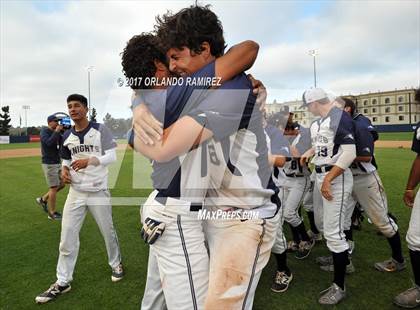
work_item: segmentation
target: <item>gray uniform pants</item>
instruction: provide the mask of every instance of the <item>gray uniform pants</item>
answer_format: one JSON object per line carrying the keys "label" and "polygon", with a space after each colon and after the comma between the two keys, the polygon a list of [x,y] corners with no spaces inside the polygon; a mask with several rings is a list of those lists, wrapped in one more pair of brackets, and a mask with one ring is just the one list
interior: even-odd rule
{"label": "gray uniform pants", "polygon": [[406,239],[408,244],[408,248],[413,251],[420,251],[420,189],[417,193],[411,215],[409,226],[407,233]]}
{"label": "gray uniform pants", "polygon": [[[352,192],[353,184],[353,178],[349,169],[346,169],[343,173],[334,179],[331,184],[331,188],[333,199],[329,201],[322,197],[323,221],[323,230],[324,236],[327,242],[327,246],[331,252],[339,253],[343,252],[349,248],[349,246],[346,240],[344,232],[344,227],[345,217],[347,213],[347,201]],[[327,173],[317,173],[316,178],[316,187],[319,191],[321,188],[323,180]]]}
{"label": "gray uniform pants", "polygon": [[108,190],[103,190],[96,192],[84,192],[78,191],[70,187],[64,208],[63,213],[60,244],[59,249],[59,256],[57,268],[57,281],[59,285],[64,286],[72,281],[72,277],[78,254],[80,242],[79,241],[79,233],[85,218],[87,211],[89,210],[96,222],[104,239],[108,255],[108,262],[111,268],[117,267],[121,263],[121,258],[117,235],[113,225],[111,199],[110,194]]}

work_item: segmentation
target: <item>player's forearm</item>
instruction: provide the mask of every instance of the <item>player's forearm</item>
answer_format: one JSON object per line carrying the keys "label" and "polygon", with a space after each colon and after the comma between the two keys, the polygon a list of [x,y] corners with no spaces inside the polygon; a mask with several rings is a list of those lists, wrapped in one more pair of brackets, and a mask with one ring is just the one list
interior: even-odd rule
{"label": "player's forearm", "polygon": [[408,190],[414,190],[420,182],[420,155],[417,155],[417,156],[413,162],[408,180],[406,188]]}
{"label": "player's forearm", "polygon": [[215,66],[215,76],[220,77],[222,82],[228,80],[232,78],[236,75],[247,70],[252,67],[252,66],[255,61],[258,54],[259,46],[255,41],[248,40],[238,44],[234,46],[224,55],[216,59]]}
{"label": "player's forearm", "polygon": [[191,117],[185,116],[180,119],[168,128],[164,130],[162,141],[159,141],[153,145],[147,145],[135,135],[134,138],[134,149],[150,159],[160,162],[167,162],[178,156],[186,153],[194,147],[198,145],[212,137],[212,132],[204,128]]}
{"label": "player's forearm", "polygon": [[372,158],[371,156],[357,156],[354,160],[354,162],[370,162]]}
{"label": "player's forearm", "polygon": [[268,156],[269,162],[270,165],[276,167],[283,167],[286,161],[286,158],[283,156],[269,154]]}
{"label": "player's forearm", "polygon": [[325,180],[329,182],[332,182],[333,180],[344,172],[344,169],[341,168],[335,165],[333,167],[325,177],[324,181]]}

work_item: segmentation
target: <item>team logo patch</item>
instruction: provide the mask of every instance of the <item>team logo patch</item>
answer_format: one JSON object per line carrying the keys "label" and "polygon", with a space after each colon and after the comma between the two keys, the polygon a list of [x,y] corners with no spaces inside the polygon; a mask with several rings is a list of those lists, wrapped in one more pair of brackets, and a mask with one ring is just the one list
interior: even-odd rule
{"label": "team logo patch", "polygon": [[352,134],[347,134],[345,137],[346,140],[347,138],[353,140],[354,140],[354,138]]}

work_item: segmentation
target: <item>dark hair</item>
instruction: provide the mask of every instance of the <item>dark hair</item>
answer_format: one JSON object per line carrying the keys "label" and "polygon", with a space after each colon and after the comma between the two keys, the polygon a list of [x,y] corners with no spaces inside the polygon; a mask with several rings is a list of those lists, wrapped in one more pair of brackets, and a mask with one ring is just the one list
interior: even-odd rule
{"label": "dark hair", "polygon": [[174,15],[169,11],[164,15],[156,17],[157,24],[155,28],[161,43],[162,50],[166,53],[171,48],[176,48],[180,49],[187,46],[193,52],[200,54],[203,50],[201,45],[205,42],[209,42],[211,54],[216,57],[222,56],[226,47],[224,38],[222,25],[216,14],[210,10],[209,5],[205,6],[193,6],[183,9]]}
{"label": "dark hair", "polygon": [[350,112],[351,115],[353,116],[356,110],[356,106],[354,102],[350,99],[345,97],[340,97],[341,100],[344,101],[344,108],[349,107],[350,107],[351,111]]}
{"label": "dark hair", "polygon": [[415,92],[415,100],[418,102],[420,102],[420,88],[418,88]]}
{"label": "dark hair", "polygon": [[86,108],[88,105],[88,103],[87,98],[82,95],[78,94],[72,94],[67,97],[67,103],[69,103],[71,101],[78,101],[84,105]]}
{"label": "dark hair", "polygon": [[122,56],[122,66],[124,75],[128,78],[139,79],[129,83],[132,89],[142,89],[151,88],[150,85],[145,86],[145,78],[154,77],[156,72],[156,66],[154,62],[156,60],[161,62],[167,66],[166,58],[163,52],[159,49],[159,45],[156,36],[150,33],[142,33],[139,35],[135,35],[128,41],[126,46],[121,54]]}
{"label": "dark hair", "polygon": [[267,120],[267,123],[273,126],[277,127],[281,126],[284,130],[287,126],[287,125],[289,114],[290,113],[278,112],[269,116]]}

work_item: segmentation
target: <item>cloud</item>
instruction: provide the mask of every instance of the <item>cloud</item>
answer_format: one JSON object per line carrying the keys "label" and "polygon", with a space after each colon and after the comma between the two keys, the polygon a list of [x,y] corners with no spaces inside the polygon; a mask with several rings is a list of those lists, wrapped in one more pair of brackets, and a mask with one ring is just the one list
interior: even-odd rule
{"label": "cloud", "polygon": [[[261,1],[216,1],[211,3],[213,9],[219,16],[224,26],[226,39],[229,45],[250,38],[260,42],[260,54],[251,72],[270,88],[270,99],[291,100],[300,97],[301,91],[313,84],[312,60],[307,50],[315,48],[320,52],[316,59],[319,84],[338,93],[384,90],[419,85],[420,1],[397,2],[389,1],[362,2],[346,1],[329,2]],[[11,105],[12,125],[18,125],[19,115],[23,115],[22,105],[31,105],[28,115],[28,125],[44,125],[46,116],[54,112],[66,110],[65,99],[69,93],[81,93],[87,95],[87,65],[93,65],[91,92],[92,103],[98,110],[99,120],[108,112],[117,117],[130,117],[129,102],[131,91],[126,88],[118,88],[115,81],[122,75],[119,55],[129,38],[138,33],[152,30],[155,16],[169,9],[173,11],[191,5],[192,1],[144,1],[140,2],[108,1],[100,5],[96,2],[67,2],[58,6],[51,2],[1,1],[0,57],[1,85],[0,105]]]}

